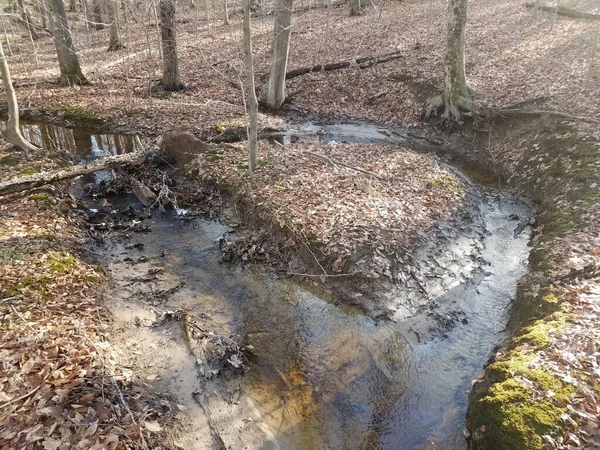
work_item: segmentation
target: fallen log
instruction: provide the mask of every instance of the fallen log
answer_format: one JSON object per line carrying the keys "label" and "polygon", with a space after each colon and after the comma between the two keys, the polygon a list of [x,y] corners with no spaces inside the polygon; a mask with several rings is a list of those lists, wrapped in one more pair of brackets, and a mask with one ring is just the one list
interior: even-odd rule
{"label": "fallen log", "polygon": [[538,5],[537,7],[535,3],[530,2],[525,4],[526,8],[537,8],[543,11],[548,12],[567,17],[578,19],[600,20],[600,14],[597,14],[580,11],[568,7],[562,6],[556,6]]}
{"label": "fallen log", "polygon": [[354,65],[361,69],[367,68],[377,64],[384,63],[393,60],[403,58],[401,51],[396,51],[388,53],[372,56],[363,57],[350,61],[343,61],[321,65],[323,64],[318,64],[311,67],[305,67],[292,70],[286,73],[286,80],[304,75],[313,72],[328,71],[337,70],[350,67]]}
{"label": "fallen log", "polygon": [[138,152],[113,156],[96,160],[88,164],[72,166],[48,172],[44,172],[26,176],[11,179],[6,181],[0,182],[0,196],[4,196],[15,193],[40,187],[52,183],[107,169],[125,166],[131,166],[140,165],[149,159],[155,153],[152,151]]}

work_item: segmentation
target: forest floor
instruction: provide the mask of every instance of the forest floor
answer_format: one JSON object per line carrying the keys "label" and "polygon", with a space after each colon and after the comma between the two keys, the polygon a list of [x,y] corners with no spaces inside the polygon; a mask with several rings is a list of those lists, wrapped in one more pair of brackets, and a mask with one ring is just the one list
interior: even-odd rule
{"label": "forest floor", "polygon": [[[520,296],[543,306],[523,313],[513,321],[530,328],[516,334],[483,380],[490,382],[482,404],[510,416],[480,415],[470,423],[475,440],[494,439],[509,420],[510,432],[521,433],[520,448],[599,448],[600,378],[600,288],[597,277],[600,229],[598,147],[581,143],[600,140],[600,126],[579,121],[564,129],[562,123],[509,120],[480,125],[486,132],[459,131],[459,139],[485,166],[494,168],[520,190],[540,202],[542,211],[535,228],[531,274],[521,283]],[[85,449],[95,444],[161,442],[161,427],[155,419],[172,408],[151,397],[137,403],[140,394],[122,369],[94,356],[105,332],[101,295],[94,286],[105,275],[78,257],[83,240],[76,224],[68,221],[51,194],[13,197],[1,205],[0,256],[3,366],[0,405],[10,421],[2,437],[60,448],[60,441],[81,442]],[[9,61],[21,108],[35,110],[47,116],[97,128],[136,130],[149,145],[170,130],[185,130],[204,137],[246,124],[242,93],[236,85],[244,82],[240,12],[232,7],[232,25],[224,26],[214,18],[209,27],[196,11],[180,11],[178,29],[180,70],[187,89],[171,94],[152,90],[162,70],[152,13],[124,26],[125,50],[107,53],[108,31],[84,32],[82,22],[73,21],[84,73],[93,84],[68,90],[57,86],[58,67],[50,37],[35,42],[35,58],[28,39],[12,40]],[[362,17],[349,18],[346,6],[300,12],[294,19],[289,69],[400,51],[402,58],[365,69],[355,67],[297,77],[288,83],[289,92],[296,92],[281,116],[260,114],[260,127],[282,127],[285,115],[319,118],[354,118],[382,123],[420,126],[424,105],[438,93],[443,75],[446,2],[387,2],[381,14],[368,9]],[[467,39],[467,74],[471,86],[482,93],[481,102],[490,107],[506,107],[526,101],[525,109],[549,109],[600,120],[600,30],[595,21],[578,20],[526,9],[522,0],[484,0],[471,3]],[[414,213],[395,230],[399,246],[426,223],[440,219],[446,203],[460,198],[460,180],[417,153],[399,161],[396,154],[374,147],[349,144],[336,147],[331,156],[355,166],[344,152],[368,152],[359,168],[403,181],[400,185],[363,173],[355,177],[359,186],[348,186],[348,177],[337,176],[353,169],[333,167],[302,151],[323,150],[292,145],[298,167],[295,176],[311,180],[302,186],[302,205],[286,193],[286,177],[274,183],[268,167],[258,173],[254,192],[271,200],[281,218],[297,219],[327,245],[358,242],[351,228],[339,227],[353,210],[352,224],[391,226],[397,222],[387,209],[407,208]],[[52,167],[50,161],[29,158],[5,147],[0,155],[2,179]],[[257,74],[268,73],[272,19],[269,15],[252,21]],[[45,406],[55,397],[78,405],[57,429],[61,439],[46,439],[42,428],[59,412]],[[227,183],[235,183],[241,150],[231,151],[217,176]],[[516,394],[534,413],[539,405],[548,413],[542,417],[505,408],[506,396]],[[370,209],[353,208],[352,198],[331,216],[340,196],[354,197],[357,189],[372,202]],[[261,149],[263,160],[281,159],[281,148],[265,142]],[[577,0],[568,5],[594,12],[594,3]],[[536,371],[540,367],[559,382],[545,383]],[[328,271],[341,272],[344,261],[333,258]],[[399,206],[397,197],[412,189],[410,200]],[[92,430],[82,423],[104,422],[103,427]],[[585,148],[585,158],[565,150]],[[372,191],[383,191],[383,199],[368,197]],[[124,404],[136,405],[130,418]],[[55,360],[54,368],[40,361]],[[447,180],[442,187],[431,179]],[[67,313],[75,307],[77,319]],[[381,246],[390,238],[381,235]]]}

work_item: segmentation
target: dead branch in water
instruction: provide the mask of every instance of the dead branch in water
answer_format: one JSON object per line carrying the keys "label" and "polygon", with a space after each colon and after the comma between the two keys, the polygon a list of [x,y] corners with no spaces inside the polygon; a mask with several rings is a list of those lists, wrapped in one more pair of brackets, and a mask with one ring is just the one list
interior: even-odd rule
{"label": "dead branch in water", "polygon": [[154,152],[148,151],[113,156],[97,160],[88,164],[73,166],[53,171],[40,173],[11,179],[0,183],[0,196],[2,196],[36,188],[52,183],[107,169],[130,165],[131,166],[140,165],[146,161]]}

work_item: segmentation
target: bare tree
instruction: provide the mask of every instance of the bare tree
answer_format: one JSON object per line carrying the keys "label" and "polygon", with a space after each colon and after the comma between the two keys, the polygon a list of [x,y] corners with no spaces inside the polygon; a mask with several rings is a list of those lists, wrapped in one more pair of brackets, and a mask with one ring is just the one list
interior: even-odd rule
{"label": "bare tree", "polygon": [[285,82],[289,50],[289,46],[291,31],[291,24],[293,8],[293,0],[278,0],[275,11],[273,43],[271,67],[267,91],[267,103],[270,108],[277,110],[281,108],[285,100]]}
{"label": "bare tree", "polygon": [[349,1],[350,7],[350,16],[356,16],[361,15],[362,11],[361,6],[361,0],[351,0]]}
{"label": "bare tree", "polygon": [[30,34],[32,40],[36,40],[40,38],[37,32],[36,27],[33,23],[29,12],[26,8],[23,0],[18,0],[18,3],[17,3],[21,13],[21,17],[23,21],[26,25]]}
{"label": "bare tree", "polygon": [[468,0],[449,0],[448,4],[449,20],[448,18],[447,50],[445,61],[445,80],[442,94],[431,101],[427,107],[426,116],[434,114],[443,109],[441,117],[443,121],[448,122],[454,121],[461,122],[462,116],[461,110],[469,112],[477,112],[479,108],[471,99],[470,90],[467,85],[465,70],[465,35],[467,18]]}
{"label": "bare tree", "polygon": [[118,9],[119,9],[119,5],[115,3],[115,0],[107,0],[106,4],[110,22],[110,33],[109,46],[107,51],[116,51],[124,48],[121,37]]}
{"label": "bare tree", "polygon": [[105,25],[103,22],[102,8],[101,1],[99,0],[93,0],[93,15],[94,27],[96,31],[99,31],[105,29]]}
{"label": "bare tree", "polygon": [[37,148],[27,141],[22,135],[19,123],[19,110],[15,91],[13,87],[8,64],[4,52],[2,44],[0,42],[0,69],[2,80],[6,94],[8,107],[8,120],[6,123],[6,128],[2,134],[5,140],[14,145],[26,151],[38,150]]}
{"label": "bare tree", "polygon": [[250,6],[251,0],[244,0],[243,5],[243,12],[244,16],[243,21],[244,47],[248,96],[249,100],[248,105],[250,119],[248,129],[248,170],[251,175],[256,168],[257,164],[258,132],[258,103],[255,90],[254,72],[253,63],[251,29]]}
{"label": "bare tree", "polygon": [[52,28],[55,45],[57,52],[61,74],[60,81],[61,86],[68,86],[88,84],[88,81],[83,74],[80,65],[71,33],[69,28],[65,10],[63,0],[49,0],[52,17]]}
{"label": "bare tree", "polygon": [[227,0],[222,0],[223,4],[223,10],[224,18],[223,16],[224,21],[224,25],[229,25],[229,21],[228,6]]}
{"label": "bare tree", "polygon": [[184,87],[180,80],[178,65],[175,23],[175,0],[160,0],[160,26],[162,47],[163,59],[163,76],[161,82],[162,87],[166,90],[171,91],[177,91],[183,89]]}

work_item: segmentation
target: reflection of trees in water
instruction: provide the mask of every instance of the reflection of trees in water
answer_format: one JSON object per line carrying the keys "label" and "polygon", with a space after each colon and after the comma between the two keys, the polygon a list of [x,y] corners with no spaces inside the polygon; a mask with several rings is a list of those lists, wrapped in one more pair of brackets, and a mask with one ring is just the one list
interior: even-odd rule
{"label": "reflection of trees in water", "polygon": [[88,156],[99,157],[111,156],[126,153],[132,151],[134,147],[133,136],[113,134],[96,134],[84,129],[60,127],[48,124],[37,124],[25,123],[21,125],[23,134],[26,139],[38,146],[49,150],[66,152],[75,155],[84,157]]}
{"label": "reflection of trees in water", "polygon": [[274,283],[256,294],[257,298],[243,302],[240,306],[240,332],[255,349],[256,355],[251,373],[250,390],[264,417],[283,445],[296,448],[358,448],[378,448],[381,435],[402,395],[410,374],[403,342],[396,332],[386,327],[377,327],[354,311],[327,303],[305,292],[281,283]]}

